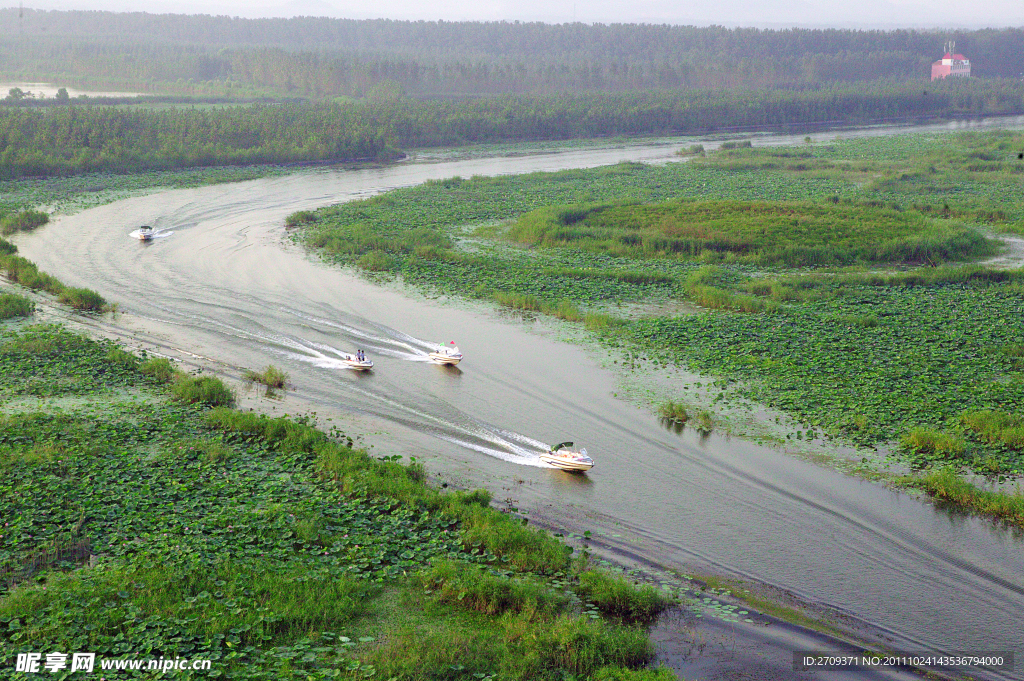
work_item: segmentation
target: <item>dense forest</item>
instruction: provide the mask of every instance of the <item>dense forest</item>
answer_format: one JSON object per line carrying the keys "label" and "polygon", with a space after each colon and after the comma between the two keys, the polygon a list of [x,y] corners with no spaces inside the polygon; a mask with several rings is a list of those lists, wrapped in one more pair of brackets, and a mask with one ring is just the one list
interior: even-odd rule
{"label": "dense forest", "polygon": [[258,91],[317,98],[407,95],[421,97],[596,91],[615,92],[665,88],[793,88],[868,81],[927,81],[930,63],[940,57],[945,40],[956,39],[957,49],[971,57],[975,76],[1020,79],[1024,68],[1024,29],[948,31],[813,29],[772,30],[658,25],[605,25],[486,22],[439,22],[311,18],[261,19],[133,13],[38,11],[0,10],[0,78],[60,80],[64,85],[115,87],[141,92],[250,96]]}
{"label": "dense forest", "polygon": [[486,142],[563,139],[621,135],[690,133],[739,128],[774,128],[1009,112],[1024,110],[1024,82],[981,80],[937,83],[924,89],[918,86],[887,87],[848,86],[805,91],[770,90],[744,93],[694,91],[534,96],[504,96],[466,100],[409,100],[279,104],[258,104],[212,108],[165,108],[82,105],[74,101],[51,107],[0,106],[0,177],[59,175],[96,171],[124,171],[228,164],[314,162],[391,158],[406,148]]}

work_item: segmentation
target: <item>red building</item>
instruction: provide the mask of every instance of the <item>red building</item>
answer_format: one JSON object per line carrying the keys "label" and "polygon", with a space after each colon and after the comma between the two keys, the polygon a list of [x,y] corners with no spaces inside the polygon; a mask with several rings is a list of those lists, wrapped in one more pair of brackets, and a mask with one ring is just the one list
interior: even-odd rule
{"label": "red building", "polygon": [[949,76],[958,77],[969,77],[971,74],[971,66],[970,62],[964,55],[955,52],[955,43],[951,42],[946,44],[946,52],[941,60],[933,62],[931,69],[931,80],[943,79]]}

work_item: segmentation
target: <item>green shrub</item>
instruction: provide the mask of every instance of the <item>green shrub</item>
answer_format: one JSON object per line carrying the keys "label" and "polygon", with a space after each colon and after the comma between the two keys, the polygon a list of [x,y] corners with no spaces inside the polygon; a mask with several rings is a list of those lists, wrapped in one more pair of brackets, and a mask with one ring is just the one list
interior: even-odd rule
{"label": "green shrub", "polygon": [[33,314],[35,307],[34,303],[29,299],[19,295],[14,294],[0,293],[0,320],[23,316],[29,316]]}
{"label": "green shrub", "polygon": [[367,271],[376,272],[390,271],[395,266],[395,259],[385,252],[375,250],[364,254],[356,262],[357,266]]}
{"label": "green shrub", "polygon": [[248,369],[244,371],[243,376],[244,381],[249,384],[260,384],[265,386],[269,391],[273,389],[283,389],[288,379],[288,374],[273,365],[269,365],[261,371],[257,371]]}
{"label": "green shrub", "polygon": [[545,585],[529,579],[518,579],[492,574],[482,566],[458,561],[440,561],[418,575],[419,582],[433,594],[433,598],[443,603],[453,604],[490,615],[503,614],[508,612],[534,614],[555,612],[567,603],[566,597],[553,591]]}
{"label": "green shrub", "polygon": [[12,243],[4,239],[0,238],[0,255],[12,255],[16,254],[18,250],[16,246]]}
{"label": "green shrub", "polygon": [[917,453],[931,455],[959,455],[963,453],[965,444],[963,439],[958,436],[941,432],[931,428],[923,427],[918,427],[901,437],[900,442],[904,447]]}
{"label": "green shrub", "polygon": [[44,212],[33,210],[27,210],[12,215],[6,216],[0,221],[0,232],[4,235],[9,235],[19,231],[30,231],[49,222],[49,215]]}
{"label": "green shrub", "polygon": [[119,347],[113,347],[107,352],[106,361],[109,363],[132,369],[136,369],[140,367],[140,362],[139,358]]}
{"label": "green shrub", "polygon": [[104,298],[99,294],[89,289],[81,288],[65,287],[60,292],[58,297],[61,302],[79,310],[102,312],[106,308],[107,304]]}
{"label": "green shrub", "polygon": [[661,417],[679,423],[686,423],[689,417],[689,415],[685,404],[673,401],[669,401],[661,404],[658,408],[658,412]]}
{"label": "green shrub", "polygon": [[1004,492],[984,490],[959,477],[953,468],[947,467],[932,472],[920,478],[903,478],[902,482],[925,490],[928,494],[966,509],[1003,519],[1024,528],[1024,495],[1019,486],[1016,492]]}
{"label": "green shrub", "polygon": [[979,410],[962,414],[959,420],[962,424],[979,435],[982,439],[990,443],[1003,445],[1016,450],[1024,449],[1024,417],[1016,416],[1009,413],[993,410]]}
{"label": "green shrub", "polygon": [[183,376],[172,385],[172,393],[175,399],[181,402],[206,406],[232,406],[235,402],[235,395],[219,378],[201,376],[197,377]]}
{"label": "green shrub", "polygon": [[174,367],[170,360],[163,358],[150,358],[140,364],[139,369],[142,373],[152,377],[158,381],[165,383],[169,382],[181,374],[179,370]]}
{"label": "green shrub", "polygon": [[632,585],[623,576],[615,576],[605,572],[591,570],[580,574],[580,583],[576,590],[581,597],[593,603],[604,613],[631,623],[650,622],[671,603],[670,599],[656,588],[647,585],[639,586]]}

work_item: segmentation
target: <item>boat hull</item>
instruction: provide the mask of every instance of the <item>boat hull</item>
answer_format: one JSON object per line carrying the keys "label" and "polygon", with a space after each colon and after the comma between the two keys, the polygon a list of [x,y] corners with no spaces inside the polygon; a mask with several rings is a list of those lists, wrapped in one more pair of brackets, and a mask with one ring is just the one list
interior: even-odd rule
{"label": "boat hull", "polygon": [[343,359],[342,362],[349,368],[359,371],[365,371],[373,369],[373,362],[368,360],[364,361]]}
{"label": "boat hull", "polygon": [[576,472],[580,473],[588,471],[594,466],[594,461],[587,459],[581,459],[566,457],[562,457],[549,453],[538,455],[541,460],[557,468],[570,472]]}
{"label": "boat hull", "polygon": [[449,355],[433,352],[429,354],[430,359],[437,363],[449,365],[457,365],[463,358],[462,354],[454,355]]}

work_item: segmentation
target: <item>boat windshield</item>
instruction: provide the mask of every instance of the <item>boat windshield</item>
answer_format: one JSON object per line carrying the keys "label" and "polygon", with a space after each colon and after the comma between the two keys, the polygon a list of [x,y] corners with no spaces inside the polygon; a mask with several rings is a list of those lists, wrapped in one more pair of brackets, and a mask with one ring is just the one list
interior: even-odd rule
{"label": "boat windshield", "polygon": [[579,454],[581,457],[588,457],[587,451],[585,448],[581,448],[583,449],[580,449]]}

